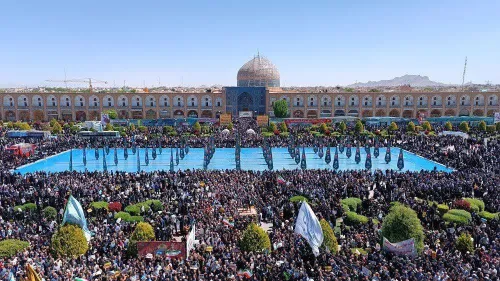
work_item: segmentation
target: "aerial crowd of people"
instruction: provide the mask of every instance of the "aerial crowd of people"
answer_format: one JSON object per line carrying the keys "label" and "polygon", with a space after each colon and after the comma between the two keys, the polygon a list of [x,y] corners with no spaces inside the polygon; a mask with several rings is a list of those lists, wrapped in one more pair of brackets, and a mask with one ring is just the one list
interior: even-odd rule
{"label": "aerial crowd of people", "polygon": [[[43,140],[23,140],[37,144],[36,153],[28,159],[5,153],[4,148],[21,140],[0,137],[0,239],[18,239],[31,243],[28,248],[9,258],[0,258],[0,280],[7,280],[11,276],[18,280],[25,275],[25,264],[31,264],[45,281],[73,280],[79,278],[90,280],[304,280],[498,280],[500,264],[500,228],[498,219],[485,219],[472,210],[472,218],[468,224],[459,225],[445,221],[438,211],[437,203],[452,207],[461,198],[479,198],[489,213],[500,213],[500,139],[490,134],[467,138],[450,135],[407,134],[403,128],[392,133],[389,140],[392,144],[454,169],[451,173],[435,171],[353,170],[282,170],[264,171],[210,170],[162,171],[133,173],[119,172],[40,172],[19,174],[13,168],[72,148],[113,146],[124,147],[151,145],[152,139],[164,147],[178,146],[183,141],[191,147],[205,147],[208,137],[196,136],[185,138],[163,134],[163,128],[149,127],[147,131],[130,130],[125,137],[114,139],[83,139],[68,132]],[[115,220],[113,211],[90,208],[95,201],[120,202],[123,207],[150,199],[160,200],[165,208],[160,211],[146,210],[140,215],[153,227],[157,241],[170,241],[184,235],[186,227],[195,226],[197,242],[187,259],[171,259],[159,256],[132,257],[126,254],[135,223]],[[392,202],[399,202],[416,211],[424,229],[424,250],[415,257],[399,256],[383,250],[380,232],[384,218],[389,212]],[[70,194],[79,200],[86,211],[89,229],[94,233],[87,254],[71,259],[55,255],[50,250],[52,236],[59,227],[67,200]],[[319,256],[313,256],[304,239],[293,232],[300,204],[289,200],[296,195],[307,197],[316,216],[325,220],[334,228],[339,249],[329,251],[322,248]],[[242,147],[261,147],[263,142],[262,134],[246,134],[248,129],[260,131],[251,119],[234,120],[235,129],[227,134],[222,134],[222,128],[210,128],[216,147],[235,147],[235,133],[239,132]],[[271,251],[245,252],[238,247],[241,234],[252,219],[265,228],[271,240]],[[349,224],[341,199],[359,197],[362,203],[356,213],[370,218],[366,223]],[[375,138],[369,135],[348,134],[348,136],[321,136],[323,143],[334,145],[348,141],[362,144],[374,144]],[[319,140],[304,128],[290,129],[290,133],[300,136],[300,146],[312,146]],[[469,233],[473,239],[474,251],[462,252],[456,249],[456,238],[462,233]],[[275,134],[265,141],[271,146],[287,147],[289,138]],[[21,212],[13,207],[29,202],[37,204],[36,211]],[[50,220],[40,211],[49,205],[57,209],[57,216]],[[240,210],[252,207],[256,216],[243,216]],[[249,269],[251,276],[239,274],[240,269]],[[232,218],[234,225],[223,223],[226,218]],[[379,137],[382,146],[388,144],[384,137]]]}

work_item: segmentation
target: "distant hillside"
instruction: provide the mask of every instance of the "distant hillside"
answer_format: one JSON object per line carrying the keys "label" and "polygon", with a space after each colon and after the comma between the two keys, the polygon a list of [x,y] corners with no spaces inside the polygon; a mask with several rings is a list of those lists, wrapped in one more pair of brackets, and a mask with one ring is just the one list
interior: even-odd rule
{"label": "distant hillside", "polygon": [[371,81],[364,83],[357,83],[349,85],[349,87],[393,87],[398,86],[409,85],[412,87],[418,87],[441,86],[445,86],[445,84],[438,82],[431,81],[428,76],[414,75],[405,75],[400,77],[396,77],[390,80]]}

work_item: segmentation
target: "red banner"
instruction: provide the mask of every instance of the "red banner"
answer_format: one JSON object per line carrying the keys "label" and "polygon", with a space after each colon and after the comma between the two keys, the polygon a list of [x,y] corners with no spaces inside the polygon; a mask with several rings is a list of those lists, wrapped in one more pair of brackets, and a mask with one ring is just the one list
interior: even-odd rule
{"label": "red banner", "polygon": [[138,256],[145,256],[151,254],[154,256],[161,256],[166,258],[177,259],[182,259],[186,258],[186,247],[185,243],[181,242],[168,241],[152,241],[148,242],[137,242]]}

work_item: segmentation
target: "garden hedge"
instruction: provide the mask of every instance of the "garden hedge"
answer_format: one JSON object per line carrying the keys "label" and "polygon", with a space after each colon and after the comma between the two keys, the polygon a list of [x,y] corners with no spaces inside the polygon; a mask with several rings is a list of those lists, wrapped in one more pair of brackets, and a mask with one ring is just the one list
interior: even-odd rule
{"label": "garden hedge", "polygon": [[369,219],[366,216],[360,215],[354,212],[349,211],[349,212],[346,213],[346,224],[351,225],[365,224],[368,223]]}
{"label": "garden hedge", "polygon": [[471,211],[476,212],[480,212],[485,210],[485,205],[483,201],[478,199],[472,198],[464,198],[462,199],[470,203],[471,207]]}
{"label": "garden hedge", "polygon": [[468,212],[464,210],[454,209],[452,209],[443,215],[443,220],[444,220],[451,223],[462,224],[468,224],[471,220],[471,214]]}
{"label": "garden hedge", "polygon": [[18,253],[22,251],[30,246],[29,242],[24,241],[16,239],[6,239],[1,241],[0,242],[0,258],[10,258],[14,256]]}
{"label": "garden hedge", "polygon": [[492,213],[485,211],[481,211],[483,212],[479,212],[478,215],[482,218],[486,219],[487,220],[494,220],[494,219],[498,220],[499,218],[499,213]]}
{"label": "garden hedge", "polygon": [[442,214],[442,215],[446,213],[447,211],[448,213],[449,207],[445,204],[439,204],[438,203],[437,208],[440,214]]}
{"label": "garden hedge", "polygon": [[122,221],[131,223],[136,222],[143,222],[144,220],[145,219],[141,216],[131,216],[129,213],[125,212],[119,212],[114,215],[115,220],[116,219],[121,218],[122,220]]}
{"label": "garden hedge", "polygon": [[124,211],[129,213],[134,216],[141,215],[139,214],[144,213],[140,210],[144,210],[144,212],[148,212],[151,209],[156,212],[164,209],[163,203],[160,202],[162,201],[156,200],[146,200],[148,201],[141,202],[131,205],[127,206],[124,210]]}
{"label": "garden hedge", "polygon": [[289,199],[290,202],[295,202],[293,203],[300,202],[304,201],[309,202],[308,198],[304,197],[305,196],[301,196],[297,195],[299,196],[294,196]]}
{"label": "garden hedge", "polygon": [[90,204],[90,208],[91,207],[96,210],[99,209],[104,209],[108,210],[108,203],[103,201],[95,201],[97,202],[93,202]]}
{"label": "garden hedge", "polygon": [[341,200],[341,204],[348,206],[349,210],[353,212],[356,212],[361,205],[362,201],[360,198],[352,197],[348,198],[346,198]]}
{"label": "garden hedge", "polygon": [[27,204],[19,205],[15,206],[14,209],[15,211],[19,211],[20,208],[21,212],[30,211],[34,211],[38,208],[37,207],[35,203],[25,203]]}

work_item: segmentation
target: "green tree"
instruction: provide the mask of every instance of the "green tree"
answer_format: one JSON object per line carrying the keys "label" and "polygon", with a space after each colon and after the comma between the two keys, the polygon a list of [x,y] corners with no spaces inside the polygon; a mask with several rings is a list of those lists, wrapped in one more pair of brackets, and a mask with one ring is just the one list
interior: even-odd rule
{"label": "green tree", "polygon": [[487,131],[486,130],[486,122],[482,120],[482,122],[481,120],[478,124],[478,129],[483,132]]}
{"label": "green tree", "polygon": [[288,131],[287,126],[285,122],[281,122],[280,125],[279,129],[281,133],[282,132],[286,132]]}
{"label": "green tree", "polygon": [[475,250],[474,249],[472,238],[470,234],[463,232],[462,232],[459,237],[456,238],[455,246],[457,250],[463,253],[469,252],[470,253],[471,253]]}
{"label": "green tree", "polygon": [[271,248],[271,243],[268,235],[265,230],[260,227],[252,222],[247,227],[242,234],[240,241],[240,247],[243,251],[250,252],[259,252]]}
{"label": "green tree", "polygon": [[54,207],[48,206],[47,207],[43,209],[43,215],[46,219],[50,220],[54,220],[55,219],[57,215],[57,211]]}
{"label": "green tree", "polygon": [[391,123],[388,128],[389,131],[394,131],[398,130],[398,127],[396,123],[395,122],[391,122]]}
{"label": "green tree", "polygon": [[52,245],[52,250],[55,256],[61,256],[69,258],[75,258],[80,256],[86,253],[89,247],[83,231],[80,227],[70,224],[66,224],[58,229],[58,231],[52,236],[51,247]]}
{"label": "green tree", "polygon": [[112,123],[108,123],[108,125],[107,123],[104,129],[104,131],[113,131],[114,129],[112,125],[110,124]]}
{"label": "green tree", "polygon": [[273,132],[277,130],[277,126],[276,123],[272,122],[271,122],[268,129],[269,132]]}
{"label": "green tree", "polygon": [[193,126],[193,130],[197,132],[201,132],[201,126],[199,122],[197,120]]}
{"label": "green tree", "polygon": [[116,119],[118,118],[118,114],[117,114],[116,110],[111,109],[111,110],[104,111],[105,114],[108,114],[109,118],[112,119]]}
{"label": "green tree", "polygon": [[53,118],[54,119],[51,119],[49,123],[52,128],[55,124],[55,123],[59,123],[58,122],[57,120]]}
{"label": "green tree", "polygon": [[130,238],[130,241],[129,246],[127,250],[130,255],[135,256],[137,255],[137,241],[151,241],[155,240],[155,233],[153,228],[149,223],[143,222],[139,222],[133,232]]}
{"label": "green tree", "polygon": [[450,121],[447,121],[445,124],[445,128],[447,131],[451,131],[453,128],[453,127]]}
{"label": "green tree", "polygon": [[347,127],[345,122],[343,120],[341,123],[340,121],[339,128],[340,132],[344,133],[346,131]]}
{"label": "green tree", "polygon": [[407,132],[415,132],[415,125],[411,120],[407,125]]}
{"label": "green tree", "polygon": [[321,219],[320,221],[320,225],[321,225],[324,237],[324,238],[322,246],[324,249],[325,247],[329,249],[331,253],[337,253],[338,251],[338,243],[333,230],[330,225],[325,219]]}
{"label": "green tree", "polygon": [[360,133],[364,131],[364,126],[361,121],[362,120],[358,120],[356,123],[354,128],[355,132],[359,134]]}
{"label": "green tree", "polygon": [[386,238],[391,242],[400,242],[411,238],[415,238],[415,244],[418,252],[421,252],[423,248],[424,235],[423,228],[419,219],[415,211],[409,208],[402,205],[396,205],[391,208],[389,214],[385,217],[382,226],[382,236]]}
{"label": "green tree", "polygon": [[62,128],[60,124],[57,122],[55,122],[51,129],[52,134],[60,134],[62,132]]}
{"label": "green tree", "polygon": [[467,133],[469,132],[469,125],[466,121],[462,121],[459,125],[459,128],[462,132]]}
{"label": "green tree", "polygon": [[232,122],[231,122],[227,125],[227,129],[231,131],[233,130],[234,126]]}
{"label": "green tree", "polygon": [[432,127],[430,123],[431,122],[426,121],[424,122],[423,122],[422,126],[425,131],[430,131],[428,132],[432,131]]}
{"label": "green tree", "polygon": [[275,117],[280,118],[284,118],[288,116],[288,105],[286,100],[279,100],[274,102],[273,107]]}

